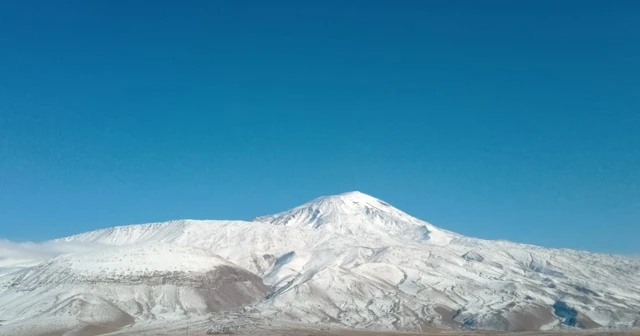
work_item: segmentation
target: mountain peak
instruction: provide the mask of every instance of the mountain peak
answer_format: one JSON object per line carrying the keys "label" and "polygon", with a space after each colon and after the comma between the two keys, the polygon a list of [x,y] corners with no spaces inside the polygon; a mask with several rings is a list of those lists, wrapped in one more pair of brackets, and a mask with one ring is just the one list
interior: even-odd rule
{"label": "mountain peak", "polygon": [[392,207],[387,203],[379,199],[359,191],[351,191],[336,195],[321,196],[300,206],[300,207],[309,206],[319,206],[323,204],[326,205],[330,204],[337,205],[339,204],[343,206],[342,210],[345,211],[351,207],[361,208],[363,207],[372,206],[378,208],[386,208],[398,210]]}
{"label": "mountain peak", "polygon": [[[382,200],[372,196],[359,191],[351,191],[340,194],[320,197],[315,200],[310,202],[311,203],[315,201],[339,201],[352,204],[369,205],[380,207],[385,207],[394,208],[386,202]],[[398,211],[400,210],[393,208]]]}
{"label": "mountain peak", "polygon": [[378,199],[374,197],[359,191],[355,190],[356,191],[351,191],[343,193],[338,195],[330,196],[325,196],[328,197],[339,197],[344,199],[359,200],[378,200]]}
{"label": "mountain peak", "polygon": [[409,215],[381,200],[358,191],[352,191],[336,195],[320,197],[287,211],[273,215],[255,218],[256,221],[276,225],[318,229],[336,232],[343,234],[364,235],[377,240],[384,240],[395,237],[410,238],[421,241],[432,240],[434,231],[441,242],[443,234],[448,237],[443,240],[447,242],[456,234],[450,234],[414,217]]}

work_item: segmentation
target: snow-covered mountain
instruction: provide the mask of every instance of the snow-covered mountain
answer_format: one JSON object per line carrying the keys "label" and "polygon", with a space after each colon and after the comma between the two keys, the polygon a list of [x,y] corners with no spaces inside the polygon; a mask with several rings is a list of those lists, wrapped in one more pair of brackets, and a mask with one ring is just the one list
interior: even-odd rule
{"label": "snow-covered mountain", "polygon": [[356,191],[339,195],[321,197],[285,212],[269,216],[257,217],[255,221],[278,225],[293,227],[318,229],[353,236],[361,236],[383,241],[391,241],[394,237],[398,241],[402,242],[406,240],[427,241],[431,244],[446,245],[452,240],[461,236],[454,233],[443,230],[409,215],[374,197]]}
{"label": "snow-covered mountain", "polygon": [[282,213],[257,218],[253,221],[207,221],[185,220],[118,227],[94,231],[43,243],[47,253],[23,253],[37,250],[37,246],[10,245],[0,249],[0,334],[24,335],[79,333],[89,330],[95,334],[144,325],[228,315],[240,320],[335,324],[352,327],[417,330],[426,327],[508,330],[534,330],[560,328],[640,327],[640,260],[629,258],[471,238],[447,231],[413,217],[376,198],[357,192],[322,197]]}

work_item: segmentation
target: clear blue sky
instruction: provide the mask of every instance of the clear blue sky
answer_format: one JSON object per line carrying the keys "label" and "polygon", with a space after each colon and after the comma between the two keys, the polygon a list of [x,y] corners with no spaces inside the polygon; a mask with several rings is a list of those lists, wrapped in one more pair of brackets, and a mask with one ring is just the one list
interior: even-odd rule
{"label": "clear blue sky", "polygon": [[640,3],[635,1],[192,1],[1,1],[0,6],[0,238],[37,241],[108,226],[183,218],[240,219],[281,211],[321,195],[359,190],[387,201],[413,215],[462,234],[602,252],[640,254]]}

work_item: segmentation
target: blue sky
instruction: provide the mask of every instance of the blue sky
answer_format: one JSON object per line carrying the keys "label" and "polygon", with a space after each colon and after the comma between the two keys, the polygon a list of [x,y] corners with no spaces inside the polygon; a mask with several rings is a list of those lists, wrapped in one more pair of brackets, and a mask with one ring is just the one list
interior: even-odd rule
{"label": "blue sky", "polygon": [[37,241],[108,226],[183,218],[240,219],[281,211],[321,195],[361,190],[441,227],[472,236],[613,253],[640,254],[640,88],[640,3],[633,1],[325,1],[316,2],[174,1],[3,1],[0,8],[0,238]]}

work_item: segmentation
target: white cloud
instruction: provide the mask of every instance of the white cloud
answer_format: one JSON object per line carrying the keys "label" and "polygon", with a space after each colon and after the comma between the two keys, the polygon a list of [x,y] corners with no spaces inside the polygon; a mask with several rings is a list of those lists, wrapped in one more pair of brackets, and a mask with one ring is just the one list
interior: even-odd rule
{"label": "white cloud", "polygon": [[32,266],[41,262],[59,255],[73,253],[79,253],[99,249],[103,247],[94,243],[90,244],[73,242],[47,242],[43,243],[23,242],[14,242],[4,239],[0,239],[0,273],[3,273],[1,269],[13,269]]}

